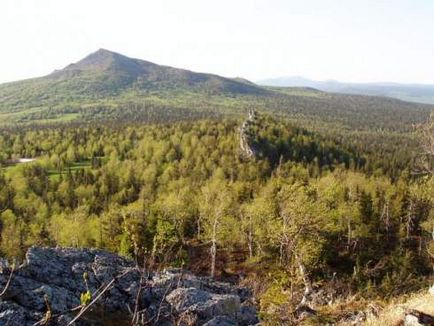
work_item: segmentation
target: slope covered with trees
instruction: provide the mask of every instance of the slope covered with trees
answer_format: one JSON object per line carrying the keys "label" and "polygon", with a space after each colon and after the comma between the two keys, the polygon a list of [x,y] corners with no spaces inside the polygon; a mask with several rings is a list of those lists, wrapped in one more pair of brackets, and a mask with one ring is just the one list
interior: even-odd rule
{"label": "slope covered with trees", "polygon": [[69,104],[78,103],[87,104],[100,100],[120,97],[126,99],[133,97],[140,97],[151,96],[156,93],[179,92],[189,92],[199,95],[226,94],[231,95],[243,94],[258,95],[266,95],[268,91],[252,83],[203,73],[197,73],[186,70],[163,66],[142,60],[130,58],[108,50],[100,49],[76,63],[71,64],[44,77],[4,84],[0,88],[1,108],[13,111],[38,107],[51,107],[61,104]]}
{"label": "slope covered with trees", "polygon": [[[433,106],[402,102],[388,98],[323,93],[314,89],[261,87],[240,78],[232,79],[161,66],[101,49],[82,60],[48,76],[0,86],[0,254],[9,257],[19,257],[33,244],[44,246],[98,247],[143,261],[144,256],[156,269],[168,265],[186,266],[194,271],[223,278],[245,275],[244,281],[254,289],[258,298],[263,320],[273,325],[282,320],[293,322],[295,308],[320,288],[324,295],[323,306],[356,293],[368,298],[386,298],[425,286],[432,269],[434,202],[432,124],[422,125],[428,118]],[[335,322],[339,318],[325,309],[320,324]],[[18,158],[33,158],[34,163],[16,164]],[[244,121],[246,112],[252,112],[248,120]]]}
{"label": "slope covered with trees", "polygon": [[332,123],[334,127],[362,130],[409,130],[411,125],[425,121],[433,107],[428,105],[409,103],[387,98],[351,95],[328,94],[314,89],[261,87],[241,78],[233,79],[164,66],[141,60],[131,58],[106,50],[101,49],[78,62],[44,77],[37,78],[0,85],[0,125],[38,123],[42,124],[75,122],[80,123],[104,120],[119,121],[165,122],[169,120],[192,119],[230,114],[240,115],[252,108],[276,115],[283,115],[298,119],[298,123],[306,122],[316,124]]}
{"label": "slope covered with trees", "polygon": [[[281,318],[300,301],[307,280],[314,287],[330,283],[337,296],[362,291],[367,296],[392,296],[404,291],[416,289],[425,284],[432,268],[429,253],[426,249],[432,242],[434,187],[433,178],[412,176],[410,163],[404,167],[382,162],[381,158],[332,136],[311,132],[287,122],[280,122],[268,116],[260,115],[250,127],[249,138],[259,154],[254,158],[246,159],[240,149],[239,129],[243,122],[231,119],[184,122],[161,125],[101,125],[97,127],[37,127],[3,130],[0,139],[3,163],[14,157],[37,157],[37,162],[6,167],[0,172],[1,252],[9,257],[21,255],[31,244],[102,248],[141,260],[145,256],[158,266],[184,264],[201,272],[218,276],[233,273],[246,273],[248,280],[261,280],[262,286],[257,283],[263,319],[273,323],[274,318]],[[393,177],[387,175],[393,167]]]}

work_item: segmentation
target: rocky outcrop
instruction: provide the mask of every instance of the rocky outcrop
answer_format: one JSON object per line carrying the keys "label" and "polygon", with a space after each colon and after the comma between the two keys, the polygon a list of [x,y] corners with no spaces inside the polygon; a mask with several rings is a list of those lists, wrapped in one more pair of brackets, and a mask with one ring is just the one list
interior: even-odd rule
{"label": "rocky outcrop", "polygon": [[256,112],[254,110],[250,110],[248,115],[248,119],[243,123],[240,129],[240,148],[242,155],[243,156],[250,159],[256,157],[257,153],[256,149],[252,145],[250,139],[251,135],[250,134],[250,126],[256,122],[257,116]]}
{"label": "rocky outcrop", "polygon": [[194,288],[177,288],[168,295],[166,299],[179,315],[195,315],[195,324],[207,322],[215,316],[225,316],[228,320],[237,321],[240,314],[240,299],[237,295],[217,294],[212,294],[208,292]]}
{"label": "rocky outcrop", "polygon": [[405,316],[403,324],[405,326],[429,326],[434,325],[434,316],[432,316],[422,312],[415,309],[409,309],[405,312]]}
{"label": "rocky outcrop", "polygon": [[429,292],[430,294],[434,296],[434,285],[430,287]]}
{"label": "rocky outcrop", "polygon": [[[98,250],[88,249],[79,249],[43,248],[33,247],[27,252],[25,262],[11,274],[12,268],[4,262],[0,265],[0,292],[5,289],[0,302],[0,325],[69,325],[131,325],[133,318],[136,325],[222,325],[251,325],[257,323],[256,310],[250,302],[250,293],[248,289],[214,281],[208,278],[195,276],[177,269],[171,269],[152,275],[135,266],[133,262],[113,254]],[[92,296],[86,300],[80,296],[88,291]],[[74,318],[81,312],[82,316],[74,322]]]}

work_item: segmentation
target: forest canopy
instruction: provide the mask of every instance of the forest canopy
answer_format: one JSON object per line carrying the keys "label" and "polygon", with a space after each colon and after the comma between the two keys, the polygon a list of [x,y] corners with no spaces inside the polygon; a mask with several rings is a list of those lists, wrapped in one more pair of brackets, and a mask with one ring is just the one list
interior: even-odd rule
{"label": "forest canopy", "polygon": [[[30,245],[102,248],[140,261],[145,257],[157,266],[186,266],[200,273],[221,276],[229,272],[250,274],[271,284],[262,296],[261,307],[271,324],[275,314],[267,315],[268,308],[282,303],[279,298],[288,289],[302,288],[306,282],[322,282],[337,274],[336,289],[346,294],[363,289],[366,295],[388,297],[424,286],[432,269],[434,214],[434,179],[428,174],[415,174],[413,156],[418,144],[412,133],[402,135],[367,133],[365,138],[343,130],[317,131],[306,129],[286,119],[276,119],[266,114],[255,114],[246,123],[237,118],[221,118],[159,124],[124,123],[117,126],[109,123],[92,126],[85,125],[33,126],[3,129],[0,134],[0,192],[1,254],[10,258],[22,256]],[[240,141],[242,137],[254,153],[253,157],[246,156]],[[35,158],[31,163],[16,163],[18,158]]]}

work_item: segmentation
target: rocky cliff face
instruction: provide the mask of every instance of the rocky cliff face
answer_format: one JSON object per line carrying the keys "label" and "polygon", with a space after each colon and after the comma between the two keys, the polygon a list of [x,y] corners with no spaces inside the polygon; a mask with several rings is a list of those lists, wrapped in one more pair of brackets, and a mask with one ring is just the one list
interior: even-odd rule
{"label": "rocky cliff face", "polygon": [[[167,270],[153,275],[137,267],[130,261],[116,255],[99,250],[83,249],[39,248],[34,246],[27,252],[25,262],[15,270],[5,262],[1,263],[0,278],[0,290],[1,294],[0,309],[0,325],[158,325],[251,325],[257,323],[256,310],[250,302],[250,293],[248,289],[214,281],[204,277],[198,277],[178,269]],[[89,290],[90,297],[82,296]]]}
{"label": "rocky cliff face", "polygon": [[255,111],[251,110],[250,109],[249,114],[247,120],[245,120],[240,129],[240,136],[239,134],[240,140],[240,149],[242,154],[245,158],[250,159],[256,157],[257,153],[256,149],[251,145],[250,136],[251,138],[250,131],[250,126],[256,122],[257,114]]}

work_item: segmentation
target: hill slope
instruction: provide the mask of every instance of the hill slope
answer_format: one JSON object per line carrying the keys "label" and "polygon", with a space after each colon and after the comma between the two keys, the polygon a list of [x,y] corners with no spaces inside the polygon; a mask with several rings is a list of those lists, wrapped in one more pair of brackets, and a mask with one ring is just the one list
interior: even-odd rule
{"label": "hill slope", "polygon": [[0,125],[20,123],[52,123],[76,121],[126,121],[161,122],[219,116],[223,114],[239,114],[253,108],[279,115],[283,114],[310,124],[320,122],[323,127],[325,122],[351,129],[372,130],[384,129],[393,130],[409,130],[413,124],[426,120],[433,106],[410,103],[388,98],[355,95],[331,94],[309,88],[278,88],[259,86],[242,78],[232,79],[210,74],[200,73],[159,65],[146,61],[127,57],[104,49],[100,49],[78,62],[56,71],[47,76],[0,85]]}
{"label": "hill slope", "polygon": [[129,90],[144,91],[162,91],[188,90],[206,94],[266,94],[265,90],[253,84],[210,74],[196,73],[191,71],[164,66],[141,60],[130,58],[108,50],[100,49],[78,62],[70,65],[63,69],[54,72],[48,76],[5,84],[0,86],[0,109],[6,106],[17,107],[59,103],[63,100],[72,100],[88,98],[95,99],[111,96],[117,96]]}

